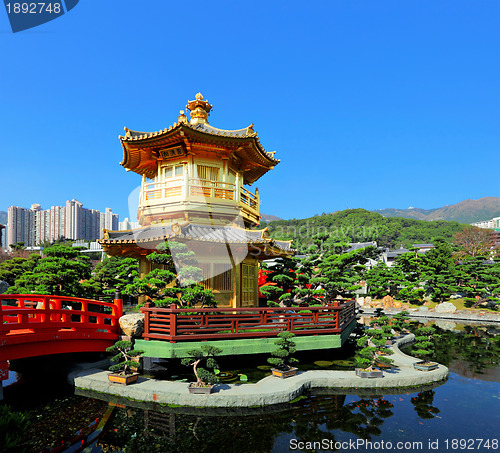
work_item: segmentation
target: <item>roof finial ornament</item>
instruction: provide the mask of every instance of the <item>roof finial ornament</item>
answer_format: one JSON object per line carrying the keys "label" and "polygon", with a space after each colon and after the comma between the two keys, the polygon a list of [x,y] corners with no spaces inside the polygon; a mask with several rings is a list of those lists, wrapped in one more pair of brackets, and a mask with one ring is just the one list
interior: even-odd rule
{"label": "roof finial ornament", "polygon": [[207,102],[209,101],[203,100],[203,96],[200,92],[195,95],[195,100],[189,101],[186,107],[190,112],[191,119],[190,123],[194,125],[199,124],[208,124],[208,117],[212,109],[212,105]]}
{"label": "roof finial ornament", "polygon": [[184,110],[180,110],[178,119],[178,123],[187,123],[187,116],[185,114]]}

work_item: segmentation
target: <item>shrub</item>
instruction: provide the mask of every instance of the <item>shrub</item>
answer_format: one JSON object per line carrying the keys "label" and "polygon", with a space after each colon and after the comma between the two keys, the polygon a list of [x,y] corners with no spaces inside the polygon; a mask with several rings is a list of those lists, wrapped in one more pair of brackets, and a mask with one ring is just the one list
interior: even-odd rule
{"label": "shrub", "polygon": [[296,344],[291,340],[295,335],[290,332],[280,332],[278,335],[279,338],[274,342],[278,347],[275,351],[271,352],[272,358],[267,359],[267,362],[275,367],[280,370],[285,371],[290,369],[294,363],[298,363],[298,360],[292,357],[296,350]]}

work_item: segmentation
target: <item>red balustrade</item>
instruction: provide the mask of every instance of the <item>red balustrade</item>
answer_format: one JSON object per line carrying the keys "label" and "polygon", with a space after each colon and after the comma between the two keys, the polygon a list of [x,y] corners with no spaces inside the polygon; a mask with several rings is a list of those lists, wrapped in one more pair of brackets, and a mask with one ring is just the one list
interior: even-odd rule
{"label": "red balustrade", "polygon": [[297,335],[340,334],[351,322],[355,317],[355,301],[324,306],[283,308],[279,307],[180,309],[173,304],[168,308],[153,307],[149,304],[140,309],[145,315],[145,326],[143,338],[147,340],[153,339],[169,341],[173,343],[180,341],[190,341],[273,337],[282,331],[290,331]]}
{"label": "red balustrade", "polygon": [[103,351],[117,339],[120,333],[119,320],[123,313],[122,300],[118,299],[112,303],[72,297],[45,295],[5,295],[0,295],[0,362],[27,357],[67,352]]}

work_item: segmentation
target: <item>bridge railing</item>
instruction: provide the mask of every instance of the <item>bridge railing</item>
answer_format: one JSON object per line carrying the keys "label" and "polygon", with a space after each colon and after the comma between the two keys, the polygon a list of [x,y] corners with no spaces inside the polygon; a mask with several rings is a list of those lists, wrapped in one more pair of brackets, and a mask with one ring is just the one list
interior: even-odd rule
{"label": "bridge railing", "polygon": [[122,301],[118,299],[112,303],[73,297],[46,295],[3,294],[0,298],[0,336],[11,335],[18,333],[35,333],[62,330],[70,330],[82,332],[87,331],[95,336],[107,337],[111,334],[119,334],[119,319],[123,313]]}
{"label": "bridge railing", "polygon": [[148,303],[141,310],[145,315],[143,339],[165,340],[174,343],[180,341],[195,341],[215,339],[227,339],[273,337],[282,331],[290,331],[297,335],[340,334],[355,318],[355,301],[349,301],[344,303],[335,303],[331,305],[307,307],[293,307],[289,308],[273,307],[236,308],[178,309],[174,303],[168,308],[153,307]]}

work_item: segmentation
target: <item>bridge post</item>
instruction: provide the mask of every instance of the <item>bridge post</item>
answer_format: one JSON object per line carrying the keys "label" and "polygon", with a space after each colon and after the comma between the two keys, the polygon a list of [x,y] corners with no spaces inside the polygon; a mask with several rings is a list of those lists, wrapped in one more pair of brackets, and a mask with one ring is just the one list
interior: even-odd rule
{"label": "bridge post", "polygon": [[121,291],[118,285],[115,289],[114,303],[117,308],[117,314],[118,320],[123,314],[123,301]]}

